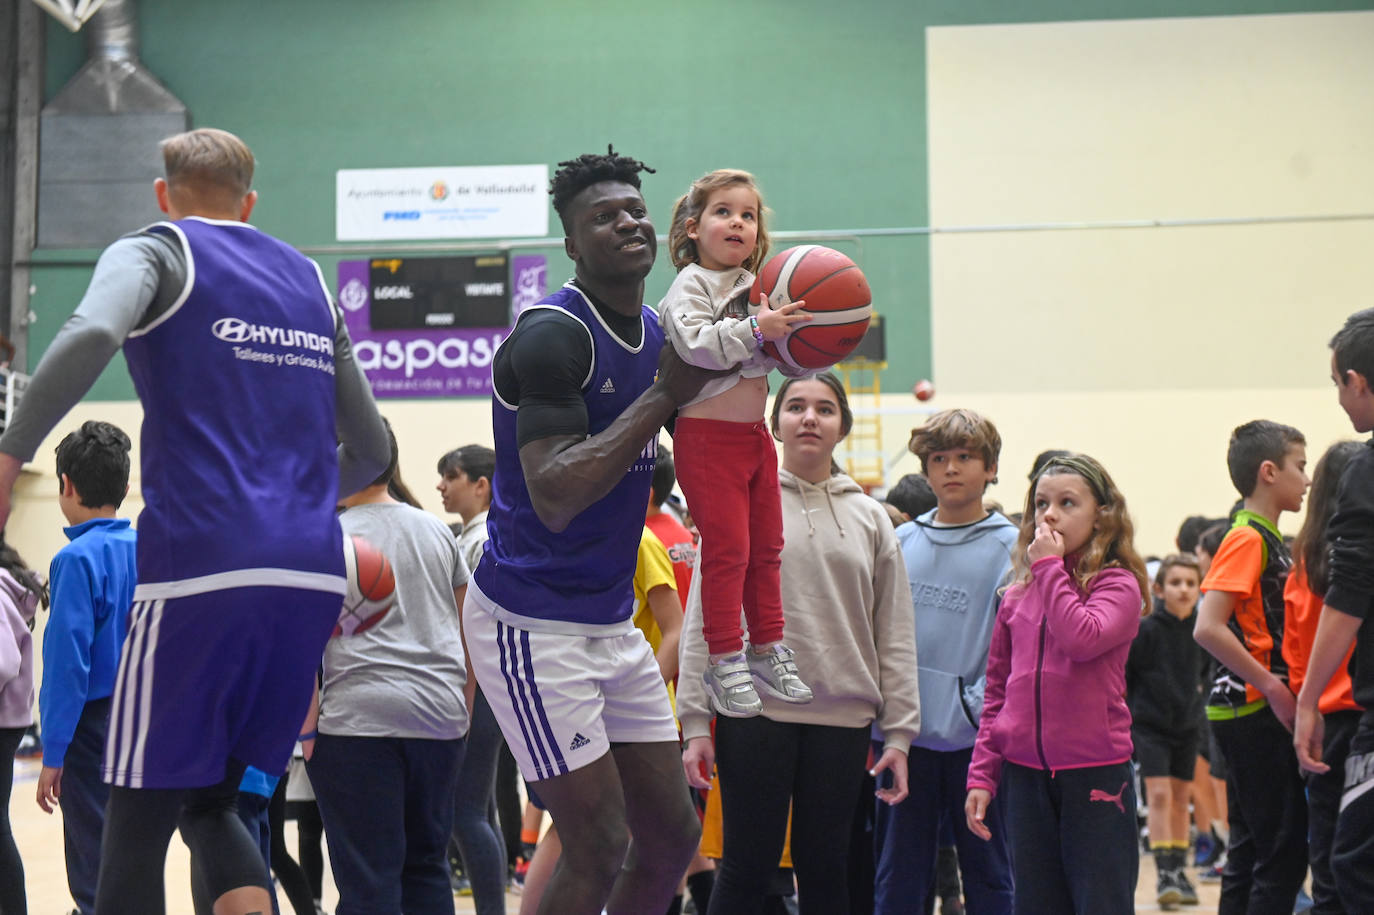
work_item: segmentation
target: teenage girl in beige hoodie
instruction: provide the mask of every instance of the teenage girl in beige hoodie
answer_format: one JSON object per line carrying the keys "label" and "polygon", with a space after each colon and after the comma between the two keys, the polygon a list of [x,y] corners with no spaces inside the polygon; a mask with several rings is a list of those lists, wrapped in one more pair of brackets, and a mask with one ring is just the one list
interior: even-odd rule
{"label": "teenage girl in beige hoodie", "polygon": [[684,627],[677,708],[685,739],[684,764],[690,784],[705,789],[713,763],[719,768],[725,850],[712,895],[711,914],[757,912],[782,850],[790,802],[793,814],[791,851],[803,914],[847,911],[847,842],[867,760],[869,727],[876,719],[887,741],[873,771],[891,770],[893,787],[878,790],[879,798],[895,804],[907,795],[906,753],[919,728],[916,651],[909,585],[891,523],[882,507],[833,464],[832,453],[853,422],[840,380],[827,374],[784,382],[774,402],[771,427],[783,450],[780,478],[785,541],[781,573],[786,640],[808,672],[815,699],[808,705],[786,704],[765,696],[762,716],[754,718],[716,718],[715,747],[710,738],[711,711],[701,676],[707,662],[704,642],[685,634],[701,629],[700,600],[694,583]]}

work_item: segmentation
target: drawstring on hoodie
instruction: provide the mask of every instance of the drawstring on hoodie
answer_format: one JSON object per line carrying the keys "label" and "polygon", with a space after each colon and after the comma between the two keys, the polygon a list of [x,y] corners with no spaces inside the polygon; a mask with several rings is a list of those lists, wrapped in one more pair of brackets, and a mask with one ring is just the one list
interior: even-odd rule
{"label": "drawstring on hoodie", "polygon": [[[835,510],[833,503],[833,498],[828,483],[824,488],[827,499],[827,505],[839,531],[841,537],[847,536],[845,530]],[[814,532],[814,525],[812,529]]]}
{"label": "drawstring on hoodie", "polygon": [[[833,502],[833,499],[828,482],[819,485],[826,494],[827,505],[841,537],[847,536],[845,530],[836,512]],[[807,490],[809,486],[803,482],[798,489],[809,528],[809,536],[814,536],[816,528],[811,518],[811,512],[807,498]]]}

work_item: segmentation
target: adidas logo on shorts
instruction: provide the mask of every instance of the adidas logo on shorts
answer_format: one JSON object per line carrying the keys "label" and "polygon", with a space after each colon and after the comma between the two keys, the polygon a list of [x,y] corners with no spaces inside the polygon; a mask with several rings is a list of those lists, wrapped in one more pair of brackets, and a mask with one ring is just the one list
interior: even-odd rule
{"label": "adidas logo on shorts", "polygon": [[607,377],[600,389],[600,393],[607,394],[615,393],[616,389],[611,379]]}
{"label": "adidas logo on shorts", "polygon": [[591,744],[591,741],[579,733],[575,733],[575,735],[569,746],[569,751],[575,751]]}

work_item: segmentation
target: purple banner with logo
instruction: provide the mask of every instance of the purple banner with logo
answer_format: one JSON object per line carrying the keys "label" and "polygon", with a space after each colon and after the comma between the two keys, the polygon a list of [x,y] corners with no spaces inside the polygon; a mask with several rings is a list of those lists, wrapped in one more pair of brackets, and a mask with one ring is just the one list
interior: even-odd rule
{"label": "purple banner with logo", "polygon": [[[439,326],[373,330],[373,269],[399,261],[344,260],[338,264],[338,298],[353,345],[354,354],[369,381],[375,398],[482,396],[491,394],[491,362],[496,350],[509,331],[509,325],[494,327]],[[542,298],[546,287],[546,258],[542,255],[518,255],[511,258],[509,284],[512,316]],[[383,303],[390,308],[416,294],[416,290],[399,282],[379,288],[390,298]],[[425,314],[410,310],[419,315],[415,323],[424,323]],[[416,307],[422,312],[425,306],[418,302]]]}

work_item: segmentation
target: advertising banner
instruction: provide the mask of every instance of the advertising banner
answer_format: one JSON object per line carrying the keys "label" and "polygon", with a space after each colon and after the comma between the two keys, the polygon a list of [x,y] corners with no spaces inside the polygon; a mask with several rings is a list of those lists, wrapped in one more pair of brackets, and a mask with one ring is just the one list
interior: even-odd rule
{"label": "advertising banner", "polygon": [[336,237],[341,241],[533,237],[548,236],[548,170],[546,165],[512,165],[422,168],[346,169],[336,171]]}

